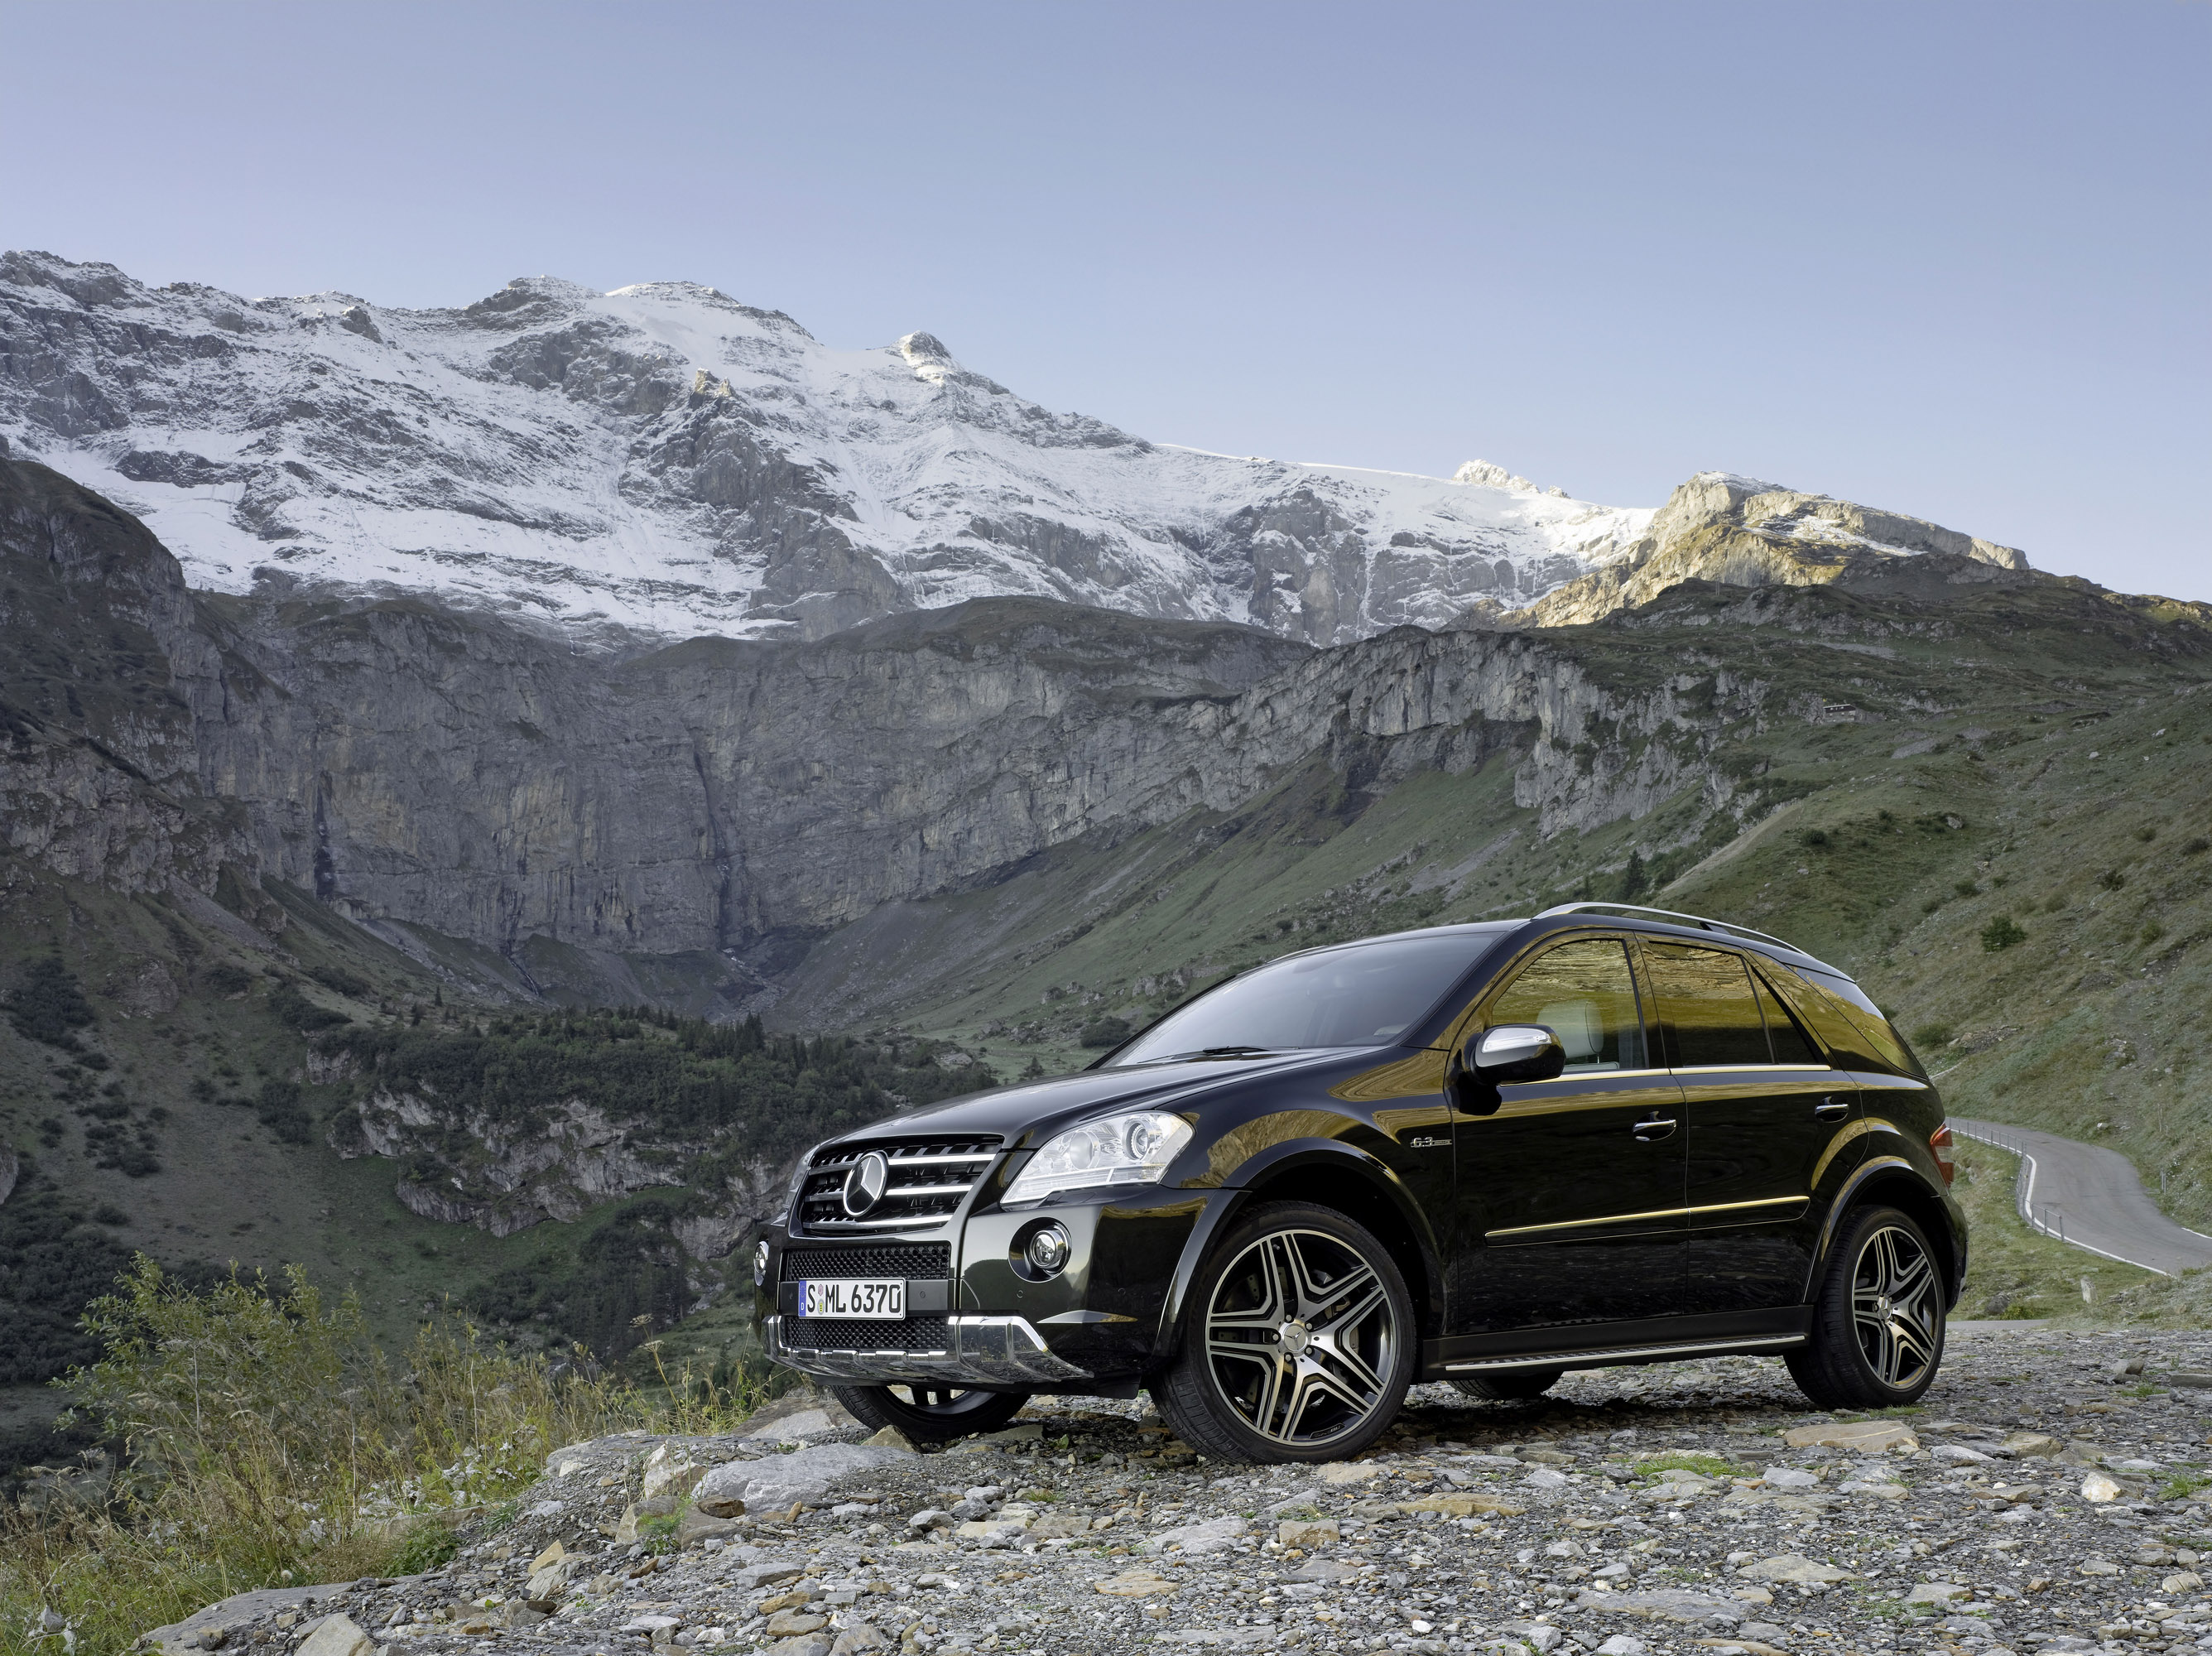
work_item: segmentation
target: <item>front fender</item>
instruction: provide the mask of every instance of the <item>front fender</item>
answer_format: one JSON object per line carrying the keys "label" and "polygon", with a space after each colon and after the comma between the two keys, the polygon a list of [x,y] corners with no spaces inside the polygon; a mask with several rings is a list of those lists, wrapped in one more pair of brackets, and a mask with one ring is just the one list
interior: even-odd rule
{"label": "front fender", "polygon": [[[1308,1137],[1290,1139],[1258,1149],[1223,1179],[1222,1198],[1208,1202],[1179,1257],[1162,1310],[1154,1344],[1164,1361],[1174,1355],[1181,1319],[1195,1275],[1217,1239],[1245,1212],[1263,1201],[1287,1199],[1310,1200],[1345,1213],[1374,1230],[1399,1260],[1420,1319],[1431,1330],[1440,1324],[1443,1256],[1431,1221],[1395,1169],[1372,1154],[1338,1140]],[[1403,1257],[1409,1245],[1415,1257]]]}

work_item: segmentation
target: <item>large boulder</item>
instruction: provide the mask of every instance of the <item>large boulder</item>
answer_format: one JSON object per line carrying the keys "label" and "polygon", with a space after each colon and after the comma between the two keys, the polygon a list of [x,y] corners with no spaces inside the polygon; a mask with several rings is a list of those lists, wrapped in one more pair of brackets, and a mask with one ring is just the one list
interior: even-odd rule
{"label": "large boulder", "polygon": [[756,1513],[823,1499],[834,1480],[911,1457],[908,1452],[888,1446],[868,1444],[827,1444],[747,1461],[725,1463],[709,1470],[694,1492],[694,1504],[702,1511],[717,1515],[731,1503],[740,1503],[738,1510]]}

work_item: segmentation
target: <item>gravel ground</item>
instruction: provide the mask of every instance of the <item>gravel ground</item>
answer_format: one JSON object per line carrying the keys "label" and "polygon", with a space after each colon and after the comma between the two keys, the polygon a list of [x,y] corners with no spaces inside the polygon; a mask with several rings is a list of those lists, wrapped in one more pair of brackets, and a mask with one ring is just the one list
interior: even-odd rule
{"label": "gravel ground", "polygon": [[463,1556],[435,1574],[342,1588],[302,1609],[228,1602],[160,1636],[172,1651],[216,1645],[242,1656],[409,1656],[496,1647],[561,1656],[655,1656],[654,1646],[793,1656],[996,1652],[1064,1656],[1214,1645],[1249,1652],[1499,1652],[1501,1656],[1969,1652],[1983,1656],[2211,1649],[2211,1515],[2196,1496],[2212,1393],[2166,1378],[2212,1369],[2212,1335],[1954,1327],[1943,1373],[1923,1407],[1863,1423],[1809,1410],[1777,1361],[1741,1358],[1571,1375],[1536,1403],[1476,1403],[1444,1387],[1418,1387],[1389,1438],[1356,1464],[1261,1469],[1200,1462],[1140,1402],[1039,1399],[1008,1432],[928,1454],[860,1446],[860,1430],[782,1409],[792,1441],[617,1437],[556,1452],[543,1483],[466,1531]]}

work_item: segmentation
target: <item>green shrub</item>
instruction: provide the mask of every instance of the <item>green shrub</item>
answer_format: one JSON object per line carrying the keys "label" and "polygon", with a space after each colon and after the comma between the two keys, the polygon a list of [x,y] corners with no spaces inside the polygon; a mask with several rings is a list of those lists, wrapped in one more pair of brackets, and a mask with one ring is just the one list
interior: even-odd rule
{"label": "green shrub", "polygon": [[2157,829],[2152,825],[2146,825],[2136,828],[2134,836],[2138,842],[2149,843],[2156,839]]}
{"label": "green shrub", "polygon": [[2166,935],[2166,928],[2162,922],[2153,919],[2143,925],[2138,934],[2138,941],[2145,945],[2155,943]]}
{"label": "green shrub", "polygon": [[2212,839],[2200,835],[2185,841],[2180,848],[2181,854],[2187,855],[2199,855],[2212,848]]}
{"label": "green shrub", "polygon": [[1079,1044],[1085,1049],[1102,1049],[1116,1047],[1127,1039],[1131,1032],[1131,1027],[1127,1020],[1116,1015],[1097,1019],[1084,1026],[1079,1035]]}
{"label": "green shrub", "polygon": [[400,1547],[388,1567],[392,1574],[400,1576],[428,1573],[450,1562],[459,1550],[459,1539],[446,1522],[434,1519],[423,1519],[409,1527]]}
{"label": "green shrub", "polygon": [[1970,879],[1957,881],[1954,887],[1954,893],[1960,898],[1971,898],[1978,894],[1980,889],[1977,882]]}
{"label": "green shrub", "polygon": [[2046,913],[2059,913],[2066,910],[2070,900],[2064,892],[2054,892],[2044,902],[2043,908]]}
{"label": "green shrub", "polygon": [[40,957],[30,964],[9,1002],[9,1016],[18,1035],[67,1050],[76,1051],[80,1047],[73,1032],[93,1025],[95,1014],[79,990],[77,981],[58,954]]}
{"label": "green shrub", "polygon": [[313,1141],[313,1123],[301,1101],[301,1090],[298,1084],[284,1079],[271,1078],[262,1082],[256,1107],[257,1118],[282,1142],[306,1145]]}
{"label": "green shrub", "polygon": [[283,983],[270,995],[269,1007],[270,1013],[283,1027],[301,1032],[310,1032],[349,1025],[353,1020],[345,1014],[316,1005],[303,996],[293,984]]}
{"label": "green shrub", "polygon": [[2009,915],[1997,916],[1980,930],[1980,939],[1985,952],[1996,953],[2008,949],[2026,940],[2027,935]]}
{"label": "green shrub", "polygon": [[2124,888],[2127,882],[2127,877],[2124,872],[2115,868],[2104,871],[2098,878],[2100,886],[2109,891],[2117,891]]}
{"label": "green shrub", "polygon": [[1938,1022],[1923,1025],[1913,1032],[1911,1038],[1915,1045],[1925,1049],[1931,1050],[1948,1044],[1954,1037],[1954,1030],[1951,1025]]}
{"label": "green shrub", "polygon": [[[111,1287],[131,1260],[131,1251],[96,1228],[58,1192],[26,1177],[11,1199],[0,1208],[0,1385],[27,1385],[47,1381],[72,1367],[95,1360],[98,1343],[77,1324],[86,1304]],[[107,1223],[105,1209],[92,1221]]]}
{"label": "green shrub", "polygon": [[242,994],[250,989],[253,981],[252,974],[237,965],[228,962],[218,962],[208,966],[202,975],[203,981],[216,992],[227,995]]}
{"label": "green shrub", "polygon": [[310,969],[308,976],[318,983],[337,993],[358,999],[366,998],[373,992],[373,986],[368,981],[352,972],[338,967],[320,966]]}

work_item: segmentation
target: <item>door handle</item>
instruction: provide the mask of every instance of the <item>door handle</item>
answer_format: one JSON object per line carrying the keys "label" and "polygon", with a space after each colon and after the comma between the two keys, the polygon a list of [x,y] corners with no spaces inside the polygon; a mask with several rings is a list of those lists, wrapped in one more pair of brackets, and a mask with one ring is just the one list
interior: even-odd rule
{"label": "door handle", "polygon": [[1813,1113],[1817,1120],[1842,1120],[1849,1115],[1851,1107],[1850,1100],[1830,1099],[1824,1100],[1814,1107]]}
{"label": "door handle", "polygon": [[1643,1142],[1656,1142],[1672,1135],[1679,1123],[1673,1118],[1644,1120],[1635,1123],[1632,1129],[1634,1136]]}

